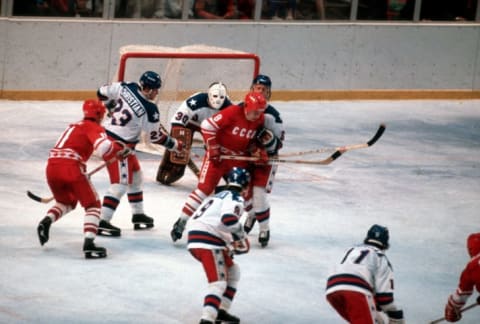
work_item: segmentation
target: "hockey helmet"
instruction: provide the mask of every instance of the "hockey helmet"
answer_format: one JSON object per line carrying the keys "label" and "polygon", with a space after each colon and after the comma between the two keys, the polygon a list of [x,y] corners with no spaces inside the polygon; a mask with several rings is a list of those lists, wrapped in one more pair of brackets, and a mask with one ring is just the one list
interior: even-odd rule
{"label": "hockey helmet", "polygon": [[473,257],[480,253],[480,233],[473,233],[472,235],[471,233],[467,239],[467,247],[470,257]]}
{"label": "hockey helmet", "polygon": [[227,186],[230,187],[236,187],[240,189],[245,189],[248,185],[250,181],[250,173],[245,169],[237,167],[233,167],[228,173],[226,179],[227,177]]}
{"label": "hockey helmet", "polygon": [[[266,100],[270,100],[271,94],[271,89],[272,83],[270,78],[266,75],[259,74],[253,79],[251,87],[251,90],[256,90],[256,88],[258,88],[257,92],[258,91],[261,90],[266,99]],[[262,85],[263,87],[254,87],[257,85]]]}
{"label": "hockey helmet", "polygon": [[87,118],[94,119],[98,122],[99,122],[103,119],[106,112],[106,109],[104,105],[101,101],[94,99],[89,99],[84,101],[83,106],[83,110],[84,118]]}
{"label": "hockey helmet", "polygon": [[158,89],[160,88],[162,83],[159,74],[155,72],[151,71],[145,71],[140,78],[140,86],[141,84],[143,90],[143,88],[154,89]]}
{"label": "hockey helmet", "polygon": [[267,103],[264,97],[261,93],[255,92],[250,92],[245,96],[244,103],[244,107],[245,113],[248,113],[253,111],[264,112],[266,108]]}
{"label": "hockey helmet", "polygon": [[214,82],[209,86],[208,91],[208,101],[210,106],[215,109],[219,109],[224,103],[227,96],[227,92],[226,88],[224,84],[220,82]]}
{"label": "hockey helmet", "polygon": [[385,227],[380,225],[375,224],[368,230],[366,238],[364,239],[364,243],[367,244],[373,245],[381,249],[385,250],[389,248],[389,232],[388,228]]}
{"label": "hockey helmet", "polygon": [[252,84],[253,85],[257,84],[261,84],[269,88],[271,88],[272,84],[271,79],[266,75],[259,74],[253,79]]}

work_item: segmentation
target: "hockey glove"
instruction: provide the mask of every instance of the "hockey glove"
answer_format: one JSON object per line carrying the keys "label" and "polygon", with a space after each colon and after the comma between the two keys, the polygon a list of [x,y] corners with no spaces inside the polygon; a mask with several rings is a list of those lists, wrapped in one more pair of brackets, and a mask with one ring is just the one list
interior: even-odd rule
{"label": "hockey glove", "polygon": [[260,148],[256,147],[258,148],[253,149],[250,156],[258,158],[256,162],[255,160],[255,164],[264,165],[268,164],[269,158],[267,153],[265,149]]}
{"label": "hockey glove", "polygon": [[169,135],[164,144],[164,145],[169,151],[173,151],[176,153],[180,153],[183,151],[184,147],[183,141],[179,140],[181,139],[176,139],[170,136]]}
{"label": "hockey glove", "polygon": [[216,139],[215,137],[212,137],[207,140],[207,151],[208,159],[213,162],[211,163],[217,164],[220,162],[220,158],[221,154],[220,149],[220,145],[217,144]]}
{"label": "hockey glove", "polygon": [[237,255],[244,254],[249,252],[250,246],[248,239],[248,238],[245,237],[245,238],[233,242],[233,251],[235,255]]}
{"label": "hockey glove", "polygon": [[261,147],[265,148],[265,149],[269,155],[274,155],[276,154],[278,150],[279,142],[278,138],[275,136],[271,130],[263,127],[258,132],[256,136],[256,138]]}
{"label": "hockey glove", "polygon": [[445,307],[445,319],[449,322],[456,322],[460,320],[462,316],[460,310],[462,308],[463,304],[455,302],[452,297],[453,296],[450,296],[447,303]]}
{"label": "hockey glove", "polygon": [[115,156],[116,154],[117,159],[121,161],[125,159],[128,155],[132,153],[132,150],[124,143],[120,141],[115,141],[114,143],[114,147],[116,151]]}

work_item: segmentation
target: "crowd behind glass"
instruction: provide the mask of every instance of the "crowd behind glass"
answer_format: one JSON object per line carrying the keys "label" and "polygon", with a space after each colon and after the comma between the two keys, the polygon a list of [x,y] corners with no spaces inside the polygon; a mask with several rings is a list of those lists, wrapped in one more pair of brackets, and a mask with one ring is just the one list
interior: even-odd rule
{"label": "crowd behind glass", "polygon": [[103,0],[0,0],[2,16],[82,17],[100,17],[106,19],[134,18],[139,19],[221,19],[254,20],[371,20],[390,21],[480,21],[480,12],[477,7],[478,0],[113,0],[109,1]]}

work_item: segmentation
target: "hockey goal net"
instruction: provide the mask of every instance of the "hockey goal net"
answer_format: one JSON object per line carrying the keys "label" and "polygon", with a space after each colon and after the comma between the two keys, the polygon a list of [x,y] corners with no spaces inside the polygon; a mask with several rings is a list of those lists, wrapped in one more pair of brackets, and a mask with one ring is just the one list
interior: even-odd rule
{"label": "hockey goal net", "polygon": [[176,48],[157,46],[135,45],[130,45],[120,48],[120,60],[116,77],[117,81],[137,82],[142,73],[148,70],[154,71],[160,74],[162,81],[162,86],[156,99],[160,112],[160,119],[163,126],[168,129],[170,120],[180,103],[196,92],[205,92],[210,84],[216,81],[221,81],[226,85],[230,99],[234,102],[242,101],[244,96],[250,87],[252,79],[259,73],[260,60],[257,55],[226,48],[215,47],[204,45],[192,45]]}

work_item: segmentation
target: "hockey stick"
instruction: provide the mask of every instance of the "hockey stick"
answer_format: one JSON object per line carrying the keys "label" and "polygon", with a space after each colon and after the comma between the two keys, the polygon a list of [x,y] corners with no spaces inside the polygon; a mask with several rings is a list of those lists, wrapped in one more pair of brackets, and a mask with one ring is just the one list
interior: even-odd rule
{"label": "hockey stick", "polygon": [[[47,198],[41,197],[31,192],[32,191],[27,190],[27,196],[33,200],[34,200],[41,203],[45,203],[45,204],[50,202],[55,199],[54,198],[53,196]],[[114,157],[109,160],[103,163],[94,169],[87,173],[88,178],[89,177],[96,173],[108,165],[112,163],[117,160],[117,157]]]}
{"label": "hockey stick", "polygon": [[386,128],[385,124],[382,123],[375,134],[368,142],[359,144],[351,145],[340,147],[332,148],[334,147],[316,149],[305,151],[294,152],[282,154],[280,154],[280,158],[295,156],[307,155],[310,154],[323,153],[339,151],[345,148],[345,151],[364,148],[374,145],[383,134]]}
{"label": "hockey stick", "polygon": [[[459,310],[460,313],[462,313],[479,305],[480,304],[476,302]],[[444,318],[446,317],[442,317],[428,323],[430,324],[434,324],[439,323],[447,319]]]}
{"label": "hockey stick", "polygon": [[[322,165],[328,165],[340,156],[344,152],[337,151],[327,158],[323,160],[317,160],[313,161],[307,160],[292,160],[288,159],[270,158],[266,164],[285,163],[305,164]],[[232,160],[245,161],[258,162],[260,158],[254,157],[243,156],[229,155],[221,155],[220,158],[226,160]]]}
{"label": "hockey stick", "polygon": [[[335,150],[334,153],[327,158],[322,160],[294,160],[277,158],[273,158],[268,160],[268,164],[281,163],[311,164],[314,165],[328,165],[339,157],[344,153],[348,151],[357,149],[366,148],[371,146],[376,143],[383,134],[386,128],[385,124],[381,124],[375,134],[368,142],[364,143],[344,146],[333,149],[329,149],[330,151]],[[256,157],[251,157],[231,155],[222,155],[220,159],[233,160],[251,161],[253,162],[260,160]],[[321,149],[313,151],[307,151],[305,152],[319,153]]]}

